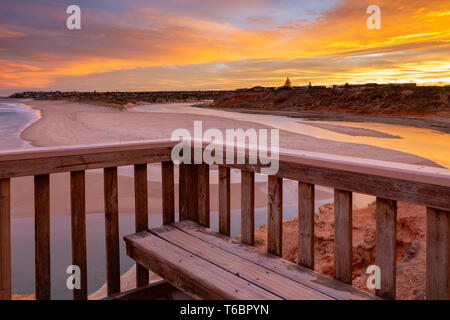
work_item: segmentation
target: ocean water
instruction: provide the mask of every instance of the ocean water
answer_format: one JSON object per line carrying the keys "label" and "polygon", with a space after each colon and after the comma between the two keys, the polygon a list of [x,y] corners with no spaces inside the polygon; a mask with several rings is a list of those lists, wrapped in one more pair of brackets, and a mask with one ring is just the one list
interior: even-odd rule
{"label": "ocean water", "polygon": [[0,150],[8,150],[29,148],[33,147],[31,143],[23,140],[20,137],[20,132],[32,123],[40,118],[40,112],[18,101],[9,101],[4,99],[0,99]]}

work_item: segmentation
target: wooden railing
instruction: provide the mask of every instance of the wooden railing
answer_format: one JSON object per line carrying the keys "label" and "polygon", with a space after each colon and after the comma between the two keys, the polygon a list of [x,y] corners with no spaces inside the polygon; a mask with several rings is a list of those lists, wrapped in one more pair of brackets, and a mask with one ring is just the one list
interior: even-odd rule
{"label": "wooden railing", "polygon": [[[450,170],[306,152],[281,150],[279,157],[279,170],[276,176],[268,176],[268,252],[281,256],[282,244],[283,179],[298,180],[299,249],[298,256],[299,265],[314,269],[314,196],[315,184],[335,188],[335,278],[347,283],[352,283],[352,191],[377,196],[376,221],[376,264],[381,268],[381,288],[376,292],[380,297],[394,299],[396,294],[396,232],[397,200],[427,206],[427,299],[450,299],[449,273],[450,219]],[[147,163],[161,163],[163,223],[168,224],[175,221],[174,165],[171,159],[171,151],[176,142],[168,141],[151,141],[109,145],[40,149],[28,151],[0,153],[0,299],[11,299],[11,236],[10,179],[25,176],[35,176],[35,246],[36,298],[41,300],[50,299],[50,211],[49,174],[71,171],[72,253],[73,264],[81,267],[82,287],[74,290],[74,299],[87,299],[88,294],[86,252],[85,170],[104,168],[104,177],[106,264],[107,293],[110,298],[143,297],[143,292],[135,291],[127,295],[120,292],[120,277],[117,166],[134,165],[135,183],[136,232],[148,229]],[[241,169],[241,237],[243,242],[254,246],[255,184],[255,173],[260,173],[263,166],[259,164],[219,164],[219,232],[230,236],[230,168]],[[180,164],[179,169],[179,220],[192,220],[209,228],[210,223],[209,188],[209,165],[203,164]],[[147,269],[137,265],[136,285],[155,297],[155,291],[168,292],[171,287],[164,283],[149,287]],[[239,151],[248,153],[248,148]]]}

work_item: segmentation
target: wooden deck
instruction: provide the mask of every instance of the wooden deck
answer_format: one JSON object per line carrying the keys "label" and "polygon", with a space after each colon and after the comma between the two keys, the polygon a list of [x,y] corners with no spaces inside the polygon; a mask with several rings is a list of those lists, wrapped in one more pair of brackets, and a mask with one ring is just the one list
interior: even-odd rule
{"label": "wooden deck", "polygon": [[[219,235],[206,228],[210,226],[210,164],[206,163],[175,165],[172,160],[172,149],[179,141],[156,140],[84,146],[62,147],[0,152],[0,300],[9,300],[12,296],[11,196],[11,180],[19,177],[34,176],[35,224],[35,279],[37,300],[47,300],[51,297],[51,259],[59,259],[51,255],[50,192],[51,174],[70,172],[72,264],[81,267],[81,288],[73,290],[74,300],[88,299],[86,225],[86,191],[85,170],[103,169],[104,177],[106,280],[109,299],[154,299],[180,288],[195,298],[266,299],[371,299],[375,298],[352,287],[352,193],[356,192],[376,196],[376,258],[371,262],[380,268],[381,287],[376,290],[376,296],[385,299],[396,299],[396,249],[397,200],[427,207],[426,246],[426,299],[450,300],[450,170],[302,151],[279,150],[279,169],[276,175],[267,177],[268,185],[268,254],[254,248],[255,204],[255,175],[268,165],[262,163],[228,164],[223,160],[236,158],[239,152],[247,161],[252,148],[223,145],[223,158],[217,163],[219,174]],[[334,280],[314,273],[314,191],[316,185],[333,188],[335,196]],[[119,190],[118,167],[134,165],[135,195],[135,235],[127,237],[129,255],[138,261],[135,290],[125,291],[120,287]],[[283,224],[283,179],[298,181],[298,265],[281,259]],[[163,227],[148,231],[148,207],[147,166],[151,163],[161,163],[161,182]],[[241,170],[241,243],[230,239],[231,185],[231,169]],[[148,285],[148,267],[171,282]],[[175,214],[175,201],[178,200],[178,219]]]}
{"label": "wooden deck", "polygon": [[161,276],[174,286],[194,298],[205,299],[258,300],[262,299],[279,300],[309,300],[380,299],[377,297],[363,292],[337,280],[325,277],[313,271],[295,264],[273,255],[264,253],[253,247],[222,235],[191,221],[185,221],[164,226],[125,237],[128,255],[142,265]]}

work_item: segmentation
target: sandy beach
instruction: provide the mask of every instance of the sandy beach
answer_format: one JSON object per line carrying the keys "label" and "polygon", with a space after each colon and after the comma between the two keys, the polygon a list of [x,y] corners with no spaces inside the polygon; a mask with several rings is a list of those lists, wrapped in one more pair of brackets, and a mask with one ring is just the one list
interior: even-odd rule
{"label": "sandy beach", "polygon": [[[30,101],[26,103],[41,112],[42,118],[25,129],[21,135],[22,139],[31,141],[34,145],[43,147],[54,146],[89,144],[105,142],[115,142],[156,139],[170,139],[171,134],[175,129],[184,128],[193,131],[193,121],[202,121],[204,130],[211,128],[216,128],[223,131],[228,128],[256,129],[271,128],[270,126],[249,122],[232,120],[222,117],[184,113],[176,116],[172,113],[146,113],[129,110],[120,111],[114,108],[59,101]],[[326,140],[282,130],[280,130],[280,148],[311,151],[373,159],[430,166],[438,166],[432,161],[407,153],[367,145]],[[360,134],[361,129],[355,128],[346,128],[345,134],[351,137]],[[381,136],[379,132],[366,130],[363,135],[376,137]],[[383,137],[395,139],[399,137],[382,135]],[[331,126],[327,130],[332,131],[337,130]]]}
{"label": "sandy beach", "polygon": [[[193,130],[193,121],[202,119],[204,128],[218,128],[224,130],[228,128],[268,128],[262,125],[251,122],[237,121],[219,117],[190,114],[184,114],[177,116],[172,113],[146,113],[129,110],[121,111],[114,108],[59,101],[30,101],[26,103],[40,111],[43,117],[22,131],[21,137],[37,146],[55,146],[89,144],[105,142],[141,140],[170,138],[172,131],[178,128]],[[438,166],[431,161],[411,154],[360,144],[345,143],[316,138],[280,130],[280,147],[353,156],[431,166]],[[34,210],[32,177],[12,179],[12,217],[32,217]],[[69,174],[56,174],[51,176],[51,211],[53,216],[70,215]],[[103,178],[101,170],[87,172],[87,214],[103,213]],[[125,172],[119,169],[119,210],[121,214],[134,214],[134,185],[131,167]],[[149,211],[156,214],[161,212],[160,164],[149,165]],[[380,136],[391,139],[398,139],[398,137],[387,135],[373,130],[365,130],[350,127],[340,128],[329,124],[327,129],[344,132],[348,135]],[[256,208],[262,208],[267,206],[267,185],[265,181],[256,181]],[[211,211],[217,211],[218,205],[217,182],[215,178],[218,169],[213,167],[211,171]],[[239,177],[232,184],[232,209],[240,209],[240,192]],[[316,200],[331,199],[333,194],[319,189]],[[295,192],[286,191],[285,201],[295,201]]]}

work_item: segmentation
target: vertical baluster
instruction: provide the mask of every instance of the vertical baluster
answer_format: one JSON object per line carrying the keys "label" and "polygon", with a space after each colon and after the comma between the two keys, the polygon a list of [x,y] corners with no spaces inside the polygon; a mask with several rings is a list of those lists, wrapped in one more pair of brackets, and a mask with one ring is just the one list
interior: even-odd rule
{"label": "vertical baluster", "polygon": [[190,164],[180,164],[179,189],[180,220],[190,220],[198,223],[198,182],[197,169],[198,165]]}
{"label": "vertical baluster", "polygon": [[198,180],[197,173],[197,165],[193,164],[180,164],[180,181],[179,185],[180,187],[179,198],[180,208],[180,220],[190,220],[198,223],[198,188],[197,184]]}
{"label": "vertical baluster", "polygon": [[174,191],[174,166],[172,161],[168,161],[166,162],[162,162],[162,191],[163,223],[164,225],[176,222],[175,221],[175,214]]}
{"label": "vertical baluster", "polygon": [[85,171],[77,171],[75,172],[71,172],[71,215],[72,237],[72,264],[77,266],[80,268],[81,276],[80,283],[82,288],[73,290],[73,296],[75,300],[87,300],[88,291],[87,288],[87,268],[86,245],[86,212],[85,189]]}
{"label": "vertical baluster", "polygon": [[179,167],[179,217],[180,221],[187,220],[188,218],[188,198],[187,196],[188,192],[187,188],[188,178],[188,169],[186,164],[180,164]]}
{"label": "vertical baluster", "polygon": [[204,226],[208,228],[210,227],[210,204],[209,187],[210,189],[209,180],[209,165],[205,164],[202,164],[197,166],[198,186],[198,209],[199,223]]}
{"label": "vertical baluster", "polygon": [[351,192],[335,189],[334,201],[335,223],[335,243],[334,256],[335,278],[349,284],[352,284],[352,194]]}
{"label": "vertical baluster", "polygon": [[49,175],[47,174],[35,176],[34,180],[35,188],[35,283],[36,287],[35,291],[37,300],[50,300],[51,296],[50,263],[50,186]]}
{"label": "vertical baluster", "polygon": [[254,245],[254,225],[255,197],[255,193],[254,172],[242,171],[241,174],[241,232],[242,242],[250,245]]}
{"label": "vertical baluster", "polygon": [[376,205],[376,264],[381,270],[381,289],[376,289],[376,294],[381,297],[387,299],[396,299],[396,231],[397,209],[397,201],[392,200],[377,198]]}
{"label": "vertical baluster", "polygon": [[[135,228],[136,232],[144,231],[148,229],[148,198],[147,175],[147,164],[138,164],[134,166],[135,197]],[[136,286],[139,287],[145,286],[149,284],[149,270],[138,263],[136,265]]]}
{"label": "vertical baluster", "polygon": [[105,229],[106,251],[107,286],[107,292],[108,296],[112,294],[120,292],[120,268],[119,245],[118,205],[118,188],[117,167],[104,168],[104,188],[105,210]]}
{"label": "vertical baluster", "polygon": [[446,300],[450,299],[450,216],[450,212],[431,208],[427,208],[427,273],[427,299],[432,300]]}
{"label": "vertical baluster", "polygon": [[298,261],[299,264],[308,268],[314,269],[314,211],[315,207],[314,203],[315,199],[315,188],[313,184],[299,182],[298,187],[298,214],[299,218],[298,227],[299,240]]}
{"label": "vertical baluster", "polygon": [[11,294],[12,280],[11,271],[11,240],[10,195],[10,179],[0,179],[0,300],[11,300]]}
{"label": "vertical baluster", "polygon": [[269,176],[268,179],[268,252],[281,257],[282,255],[282,225],[283,217],[282,213],[283,201],[283,179],[275,176]]}
{"label": "vertical baluster", "polygon": [[222,166],[219,166],[219,232],[225,235],[230,236],[230,185],[230,168]]}
{"label": "vertical baluster", "polygon": [[187,179],[188,177],[187,187],[188,193],[187,191],[188,207],[188,218],[190,221],[199,222],[198,199],[198,171],[199,165],[192,164],[188,166],[188,172]]}

